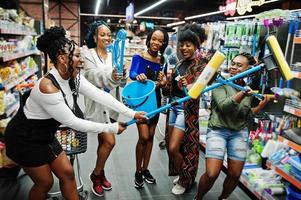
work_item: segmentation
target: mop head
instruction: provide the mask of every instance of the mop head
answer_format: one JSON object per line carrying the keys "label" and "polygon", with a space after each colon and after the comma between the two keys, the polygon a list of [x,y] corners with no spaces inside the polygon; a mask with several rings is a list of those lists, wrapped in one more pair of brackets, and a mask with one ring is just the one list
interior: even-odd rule
{"label": "mop head", "polygon": [[287,62],[286,61],[282,51],[277,40],[275,36],[271,35],[266,39],[267,45],[268,43],[269,48],[271,51],[274,59],[278,65],[281,73],[285,80],[290,80],[294,78],[294,77],[289,67]]}
{"label": "mop head", "polygon": [[204,89],[208,83],[212,78],[216,72],[225,60],[225,55],[222,53],[218,51],[217,50],[203,71],[194,84],[191,88],[188,93],[189,96],[194,99],[198,98],[198,97]]}

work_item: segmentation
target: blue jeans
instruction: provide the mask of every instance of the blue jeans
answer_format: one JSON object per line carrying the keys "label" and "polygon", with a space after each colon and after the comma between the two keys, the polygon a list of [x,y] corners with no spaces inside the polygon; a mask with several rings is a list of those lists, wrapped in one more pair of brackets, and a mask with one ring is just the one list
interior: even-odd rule
{"label": "blue jeans", "polygon": [[227,151],[228,157],[228,158],[232,160],[245,161],[246,159],[247,152],[248,148],[248,132],[247,128],[240,131],[235,131],[223,128],[224,129],[208,129],[206,140],[206,158],[214,158],[222,160],[224,160],[224,156]]}
{"label": "blue jeans", "polygon": [[[170,108],[169,115],[169,119],[168,124],[169,126],[173,126],[183,131],[185,131],[185,120],[184,107],[183,103],[178,105],[177,105]],[[177,97],[174,97],[171,99],[173,103],[173,101],[177,100]]]}

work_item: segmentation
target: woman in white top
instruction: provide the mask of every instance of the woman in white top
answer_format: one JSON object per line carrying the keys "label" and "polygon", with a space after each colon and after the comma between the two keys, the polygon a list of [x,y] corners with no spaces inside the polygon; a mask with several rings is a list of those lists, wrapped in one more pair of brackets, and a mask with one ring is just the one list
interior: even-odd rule
{"label": "woman in white top", "polygon": [[[91,25],[85,39],[89,49],[84,51],[85,68],[84,75],[87,80],[97,87],[109,93],[118,100],[121,101],[119,86],[124,87],[127,81],[128,75],[125,70],[122,76],[118,76],[116,71],[113,66],[112,61],[112,53],[107,51],[106,46],[112,43],[111,31],[108,25],[102,21],[94,21]],[[115,136],[107,132],[98,133],[98,140],[97,157],[95,167],[90,176],[90,178],[93,184],[91,188],[94,194],[101,197],[104,193],[104,190],[111,190],[112,188],[111,184],[107,179],[104,172],[105,164],[115,144]],[[107,106],[101,105],[94,102],[87,98],[85,98],[85,112],[87,119],[97,122],[107,123],[116,121],[119,117],[119,113],[111,109]]]}
{"label": "woman in white top", "polygon": [[[63,195],[66,200],[75,200],[79,199],[77,192],[73,169],[71,164],[54,135],[57,129],[61,124],[82,132],[92,132],[97,133],[101,132],[120,133],[125,130],[122,123],[112,123],[106,124],[93,122],[76,117],[71,108],[76,108],[76,103],[73,99],[72,92],[79,93],[92,99],[113,109],[114,108],[124,115],[141,120],[145,118],[142,113],[138,113],[131,110],[116,100],[109,94],[98,89],[86,80],[83,76],[79,75],[82,62],[80,55],[80,49],[76,44],[65,37],[65,30],[60,27],[53,27],[45,31],[43,35],[39,37],[37,43],[38,49],[48,54],[55,66],[46,77],[41,78],[32,90],[21,97],[21,104],[18,112],[9,123],[5,132],[5,138],[7,154],[10,158],[20,165],[30,177],[34,183],[29,194],[29,200],[46,199],[46,195],[53,185],[53,179],[52,172],[57,176],[60,182],[60,187]],[[70,90],[74,87],[74,91]]]}

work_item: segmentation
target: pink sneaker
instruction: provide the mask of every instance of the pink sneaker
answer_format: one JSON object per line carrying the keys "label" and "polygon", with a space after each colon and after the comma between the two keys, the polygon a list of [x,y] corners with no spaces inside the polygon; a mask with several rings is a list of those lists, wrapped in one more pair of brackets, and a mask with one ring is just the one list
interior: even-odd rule
{"label": "pink sneaker", "polygon": [[107,190],[111,190],[112,189],[112,185],[111,184],[107,179],[105,176],[104,170],[102,170],[100,175],[101,177],[101,184],[103,189],[109,191]]}
{"label": "pink sneaker", "polygon": [[96,175],[92,172],[89,177],[90,177],[90,179],[92,183],[91,189],[94,195],[95,194],[97,196],[103,196],[104,194],[104,193],[100,179],[99,174],[98,176]]}

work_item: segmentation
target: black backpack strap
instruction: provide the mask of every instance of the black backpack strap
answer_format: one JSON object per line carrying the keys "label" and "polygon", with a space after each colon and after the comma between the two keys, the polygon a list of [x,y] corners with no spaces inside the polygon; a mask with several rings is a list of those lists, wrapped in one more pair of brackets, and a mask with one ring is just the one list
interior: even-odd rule
{"label": "black backpack strap", "polygon": [[[73,102],[74,106],[73,104],[73,108],[72,110],[68,103],[66,99],[66,95],[65,94],[61,88],[55,77],[50,73],[48,73],[45,77],[51,80],[55,87],[57,87],[61,92],[64,98],[64,100],[66,104],[78,118],[80,118],[84,119],[84,115],[79,106],[77,102],[77,96],[74,92],[72,93],[74,104]],[[70,82],[69,80],[69,84],[72,90],[72,84],[71,86]]]}
{"label": "black backpack strap", "polygon": [[55,77],[50,73],[48,73],[44,76],[47,78],[51,80],[54,86],[60,90],[63,96],[65,102],[68,107],[72,110],[69,105],[66,99],[66,95],[65,94],[61,88]]}

